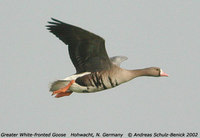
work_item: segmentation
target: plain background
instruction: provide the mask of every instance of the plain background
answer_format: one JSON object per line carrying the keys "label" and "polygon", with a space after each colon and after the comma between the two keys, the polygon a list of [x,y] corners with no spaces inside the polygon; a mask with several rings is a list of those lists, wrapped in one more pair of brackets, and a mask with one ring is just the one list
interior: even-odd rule
{"label": "plain background", "polygon": [[[200,90],[199,86],[200,78],[200,66],[199,62],[200,42],[200,1],[190,0],[163,1],[155,0],[128,0],[124,1],[120,0],[103,0],[99,1],[95,0],[62,0],[58,1],[48,0],[39,1],[39,0],[32,1],[2,0],[0,4],[0,87],[0,132],[47,132],[82,133],[93,132],[124,133],[124,135],[129,132],[147,133],[162,132],[198,132],[200,129]],[[137,78],[129,82],[118,87],[97,93],[87,94],[82,94],[74,93],[70,96],[57,99],[51,96],[49,92],[49,85],[52,81],[64,78],[75,73],[75,69],[72,64],[67,50],[67,46],[46,30],[45,26],[51,17],[78,26],[102,36],[106,41],[106,48],[109,56],[122,55],[127,56],[129,59],[122,64],[122,68],[135,69],[156,66],[160,67],[171,76],[158,78],[150,77],[145,77]]]}

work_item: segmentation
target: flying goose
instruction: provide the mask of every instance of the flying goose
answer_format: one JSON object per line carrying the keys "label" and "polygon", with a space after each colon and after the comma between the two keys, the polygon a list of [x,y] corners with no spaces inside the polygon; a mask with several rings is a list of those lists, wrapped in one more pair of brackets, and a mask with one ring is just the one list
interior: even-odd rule
{"label": "flying goose", "polygon": [[157,67],[143,68],[145,69],[130,70],[124,69],[120,67],[120,63],[128,58],[124,56],[118,56],[109,58],[105,48],[105,40],[99,36],[95,34],[78,27],[71,25],[55,19],[51,18],[54,21],[48,22],[50,24],[46,26],[49,31],[55,35],[68,46],[69,55],[76,69],[76,74],[70,76],[64,79],[55,81],[51,85],[50,90],[55,97],[59,97],[68,96],[74,92],[81,93],[90,93],[104,90],[115,87],[121,84],[140,76],[151,76],[155,77],[164,76],[168,76],[168,74],[164,73],[163,70]]}

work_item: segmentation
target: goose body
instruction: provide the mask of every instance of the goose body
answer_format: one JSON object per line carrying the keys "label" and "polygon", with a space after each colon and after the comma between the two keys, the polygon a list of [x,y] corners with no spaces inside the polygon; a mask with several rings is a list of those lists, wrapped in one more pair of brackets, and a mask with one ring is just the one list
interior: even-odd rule
{"label": "goose body", "polygon": [[[114,69],[111,68],[110,70],[98,72],[86,72],[78,74],[73,75],[66,78],[65,79],[56,81],[51,87],[50,91],[54,91],[58,90],[58,89],[68,85],[71,80],[75,80],[75,83],[72,84],[69,89],[71,91],[81,93],[88,93],[95,92],[108,89],[113,88],[125,82],[125,80],[119,79],[121,74],[122,76],[124,72],[120,71],[118,71],[122,69],[118,67],[114,67],[117,65],[113,65],[113,67]],[[63,83],[63,85],[56,88],[56,83],[59,84]],[[115,70],[117,71],[114,71]]]}
{"label": "goose body", "polygon": [[76,69],[76,74],[70,76],[64,79],[55,81],[51,85],[50,91],[58,97],[69,96],[73,92],[84,93],[88,93],[100,91],[115,87],[121,84],[140,76],[152,76],[156,77],[161,76],[169,76],[160,69],[161,68],[156,67],[152,67],[143,69],[131,70],[127,70],[120,67],[121,62],[128,59],[124,56],[117,56],[109,58],[105,48],[105,43],[104,39],[97,35],[85,30],[75,26],[67,24],[58,20],[52,18],[53,22],[49,22],[50,25],[47,25],[47,29],[61,40],[68,45],[68,50],[72,61]]}

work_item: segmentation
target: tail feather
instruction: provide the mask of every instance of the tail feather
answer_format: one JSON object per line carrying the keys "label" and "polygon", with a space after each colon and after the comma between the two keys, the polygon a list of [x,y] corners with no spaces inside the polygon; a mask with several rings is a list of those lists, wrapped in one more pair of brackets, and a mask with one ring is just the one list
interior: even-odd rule
{"label": "tail feather", "polygon": [[50,89],[50,91],[56,91],[66,86],[70,83],[70,81],[64,80],[59,80],[55,81],[51,84]]}

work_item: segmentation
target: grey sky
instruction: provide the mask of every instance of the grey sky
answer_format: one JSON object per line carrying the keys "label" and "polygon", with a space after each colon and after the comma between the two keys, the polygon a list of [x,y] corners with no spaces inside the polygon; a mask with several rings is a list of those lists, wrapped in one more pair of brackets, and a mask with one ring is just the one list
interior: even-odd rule
{"label": "grey sky", "polygon": [[[12,0],[2,0],[0,6],[0,35],[0,86],[1,90],[0,95],[0,132],[63,132],[67,133],[76,132],[121,132],[125,133],[130,132],[198,132],[200,129],[200,90],[199,86],[200,78],[200,66],[199,62],[200,40],[200,1],[190,0],[163,1],[153,0],[149,1],[129,0],[124,1],[120,0],[103,0],[99,1],[87,0],[82,1],[80,0],[57,1],[49,0],[38,1]],[[153,66],[160,67],[171,76],[167,78],[140,77],[113,89],[91,94],[81,94],[73,93],[71,96],[57,99],[52,97],[48,87],[49,83],[57,79],[62,79],[76,72],[72,64],[67,51],[67,46],[46,30],[45,26],[51,17],[78,26],[102,36],[106,41],[106,48],[109,56],[124,55],[130,58],[122,64],[122,68],[132,69],[143,68]]]}

